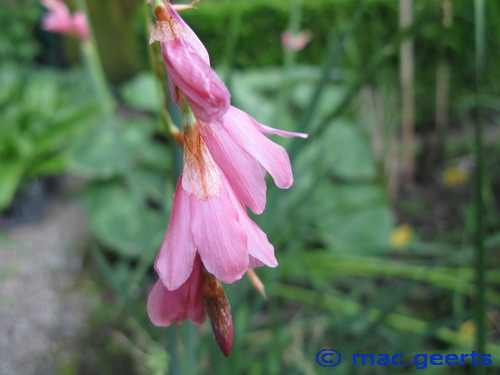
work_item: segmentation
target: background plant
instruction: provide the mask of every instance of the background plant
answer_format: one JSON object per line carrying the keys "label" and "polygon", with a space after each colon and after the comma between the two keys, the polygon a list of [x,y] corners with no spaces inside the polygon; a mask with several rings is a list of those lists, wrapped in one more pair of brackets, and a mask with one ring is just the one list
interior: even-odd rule
{"label": "background plant", "polygon": [[[150,267],[165,230],[174,186],[179,170],[180,151],[164,134],[164,122],[157,112],[166,104],[158,75],[149,71],[151,53],[147,50],[147,8],[132,2],[119,9],[119,2],[89,2],[99,48],[110,85],[105,85],[108,105],[92,126],[76,137],[69,152],[70,170],[88,179],[81,192],[93,238],[88,251],[106,289],[96,325],[109,324],[122,336],[100,354],[111,372],[117,348],[137,369],[128,368],[130,373],[215,374],[313,374],[326,372],[313,361],[318,350],[334,346],[343,352],[406,353],[467,353],[482,343],[498,359],[499,256],[498,171],[499,156],[496,126],[499,110],[497,75],[498,4],[489,1],[483,22],[489,32],[477,34],[485,50],[479,61],[484,75],[478,92],[475,88],[473,9],[470,2],[454,2],[454,24],[448,29],[442,24],[443,11],[438,1],[415,2],[415,25],[399,31],[397,2],[384,0],[358,1],[203,1],[197,10],[182,14],[206,44],[213,61],[232,90],[234,104],[255,115],[260,122],[290,130],[310,132],[310,140],[299,145],[291,140],[282,141],[293,159],[295,182],[293,189],[278,194],[270,187],[267,213],[255,218],[275,245],[280,268],[257,271],[265,283],[269,300],[263,300],[245,279],[227,287],[234,315],[236,339],[231,357],[224,361],[213,344],[209,326],[198,328],[188,324],[161,329],[152,327],[145,313],[145,297],[154,279]],[[416,182],[413,189],[391,189],[393,181],[401,178],[396,164],[401,154],[398,49],[407,36],[415,40],[416,151]],[[475,264],[475,230],[478,219],[472,200],[474,161],[471,137],[474,109],[478,108],[487,139],[478,143],[483,147],[485,167],[481,174],[486,265]],[[435,121],[437,69],[444,55],[450,64],[448,121],[442,143],[433,142],[438,133]],[[282,30],[311,30],[314,39],[302,52],[284,51],[279,43]],[[342,366],[335,369],[339,374],[414,373],[414,368],[356,368]],[[497,364],[489,368],[436,366],[425,370],[436,374],[464,374],[473,371],[498,372]],[[478,333],[474,309],[479,303],[486,313],[485,333]],[[475,274],[485,276],[484,301],[477,300]],[[132,65],[122,64],[113,59],[115,47],[121,50],[116,56],[131,56]],[[126,53],[108,40],[128,40]],[[98,332],[104,342],[112,333]],[[123,10],[114,14],[111,23],[111,8]]]}

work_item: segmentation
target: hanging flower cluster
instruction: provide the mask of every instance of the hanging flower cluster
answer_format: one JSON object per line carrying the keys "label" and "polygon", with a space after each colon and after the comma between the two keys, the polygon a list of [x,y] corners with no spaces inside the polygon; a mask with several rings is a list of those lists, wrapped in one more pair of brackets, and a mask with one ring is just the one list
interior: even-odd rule
{"label": "hanging flower cluster", "polygon": [[196,35],[176,12],[191,6],[173,5],[167,0],[150,1],[157,21],[151,36],[151,42],[160,41],[164,64],[168,74],[168,85],[173,102],[181,108],[184,131],[182,144],[184,149],[183,170],[176,187],[169,226],[155,262],[155,269],[159,277],[148,298],[148,315],[156,326],[165,326],[188,319],[197,325],[203,323],[208,313],[217,340],[224,354],[228,356],[232,346],[233,328],[230,307],[219,280],[225,283],[233,283],[253,268],[263,266],[278,267],[273,248],[266,235],[248,216],[246,206],[256,214],[263,213],[266,203],[266,170],[279,188],[288,189],[294,182],[289,158],[285,149],[268,139],[265,135],[274,134],[284,137],[308,137],[304,134],[288,132],[271,128],[259,123],[248,114],[230,105],[230,92],[211,67],[208,53]]}

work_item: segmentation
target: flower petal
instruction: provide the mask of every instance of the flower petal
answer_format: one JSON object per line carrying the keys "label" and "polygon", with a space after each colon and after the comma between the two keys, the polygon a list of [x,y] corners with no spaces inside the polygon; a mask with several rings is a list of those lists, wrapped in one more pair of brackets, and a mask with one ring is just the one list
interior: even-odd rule
{"label": "flower petal", "polygon": [[307,138],[310,136],[309,135],[305,133],[291,132],[273,128],[259,123],[256,121],[254,121],[254,125],[261,133],[266,134],[271,134],[280,136],[286,138],[298,137],[303,138]]}
{"label": "flower petal", "polygon": [[210,66],[210,62],[209,55],[204,45],[193,31],[188,25],[180,16],[171,4],[168,4],[169,12],[174,21],[178,23],[181,27],[183,31],[183,35],[181,35],[184,44],[188,45]]}
{"label": "flower petal", "polygon": [[[242,222],[248,238],[248,251],[250,256],[257,259],[259,261],[272,268],[278,267],[278,263],[274,254],[274,247],[269,241],[267,236],[258,225],[254,222],[247,216]],[[254,264],[252,268],[256,268]]]}
{"label": "flower petal", "polygon": [[238,214],[240,223],[247,236],[247,246],[249,257],[249,267],[252,268],[259,267],[265,264],[270,267],[274,268],[279,266],[274,254],[274,247],[269,241],[266,234],[261,229],[248,215],[244,205],[236,196],[230,195],[231,202],[238,210]]}
{"label": "flower petal", "polygon": [[237,208],[233,205],[233,201],[237,200],[225,176],[221,172],[222,185],[218,194],[206,199],[197,199],[194,194],[189,196],[191,208],[191,228],[195,244],[204,265],[208,272],[212,273],[218,279],[226,283],[231,283],[241,278],[248,268],[248,262],[247,237],[240,223]]}
{"label": "flower petal", "polygon": [[285,149],[279,145],[271,141],[260,132],[257,127],[258,122],[244,112],[232,106],[221,120],[222,125],[239,146],[253,157],[270,173],[278,187],[283,188],[289,188],[293,182],[293,176],[289,158]]}
{"label": "flower petal", "polygon": [[198,325],[204,322],[206,314],[201,293],[201,263],[198,256],[194,264],[192,274],[181,287],[174,291],[170,291],[166,289],[161,280],[158,280],[149,294],[147,304],[147,309],[150,320],[157,326],[168,326],[174,321],[180,324],[183,320],[188,319]]}
{"label": "flower petal", "polygon": [[162,245],[155,262],[155,268],[165,287],[169,290],[174,290],[180,287],[188,278],[192,272],[194,259],[196,254],[196,250],[190,228],[191,215],[190,214],[190,202],[188,197],[182,187],[182,174],[177,184],[175,193],[170,222],[164,239]]}
{"label": "flower petal", "polygon": [[266,202],[266,194],[267,186],[265,180],[265,171],[255,158],[241,148],[228,133],[224,127],[216,127],[205,130],[203,137],[215,162],[223,172],[239,198],[256,214],[261,214],[265,208]]}
{"label": "flower petal", "polygon": [[166,43],[162,43],[163,59],[168,73],[170,77],[183,93],[191,108],[197,117],[202,121],[209,122],[225,114],[230,105],[230,94],[227,88],[207,62],[189,45],[184,44],[181,38],[176,38]]}

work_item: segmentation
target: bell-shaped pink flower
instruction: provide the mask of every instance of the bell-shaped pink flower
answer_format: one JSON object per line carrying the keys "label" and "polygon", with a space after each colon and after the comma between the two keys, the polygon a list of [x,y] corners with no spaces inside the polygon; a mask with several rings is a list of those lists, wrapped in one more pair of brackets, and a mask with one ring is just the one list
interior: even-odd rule
{"label": "bell-shaped pink flower", "polygon": [[195,324],[202,324],[208,314],[217,341],[223,353],[228,356],[231,350],[233,339],[233,324],[230,306],[222,286],[218,280],[204,269],[198,254],[195,258],[191,274],[181,287],[173,291],[169,291],[159,279],[148,296],[147,309],[151,321],[158,326],[168,326],[174,321],[179,324],[186,318]]}
{"label": "bell-shaped pink flower", "polygon": [[272,267],[277,266],[274,250],[263,231],[250,219],[243,204],[237,196],[225,175],[214,161],[200,133],[203,129],[196,125],[192,127],[186,127],[184,142],[184,167],[176,188],[170,222],[162,245],[155,262],[155,268],[167,290],[176,290],[188,279],[192,272],[194,260],[198,253],[207,271],[223,282],[231,283],[241,278],[249,268],[265,265]]}
{"label": "bell-shaped pink flower", "polygon": [[284,137],[298,137],[307,138],[307,134],[289,132],[271,128],[261,124],[243,111],[231,106],[227,113],[220,119],[204,125],[207,129],[201,133],[215,162],[223,172],[239,198],[246,205],[256,214],[262,213],[266,204],[266,193],[265,170],[269,172],[278,187],[284,189],[289,188],[293,182],[293,175],[288,154],[284,148],[268,139],[264,134],[274,134]]}
{"label": "bell-shaped pink flower", "polygon": [[61,0],[41,0],[42,5],[44,5],[48,10],[48,11],[43,20],[42,28],[46,30],[58,33],[69,33],[73,32],[73,20],[68,8],[65,3]]}
{"label": "bell-shaped pink flower", "polygon": [[206,315],[205,309],[203,305],[201,289],[202,277],[202,265],[198,256],[193,264],[191,273],[187,280],[177,289],[173,291],[166,289],[161,280],[158,280],[149,294],[147,305],[147,309],[150,320],[157,326],[168,326],[174,321],[179,324],[186,319],[196,324],[201,324],[205,321]]}
{"label": "bell-shaped pink flower", "polygon": [[173,101],[176,105],[180,104],[178,89],[181,92],[197,117],[203,121],[209,122],[223,115],[228,110],[230,103],[230,94],[227,88],[215,72],[210,66],[209,56],[204,46],[197,36],[181,18],[170,3],[164,5],[155,6],[156,25],[151,35],[151,42],[158,40],[161,44],[163,60],[168,74],[170,92]]}

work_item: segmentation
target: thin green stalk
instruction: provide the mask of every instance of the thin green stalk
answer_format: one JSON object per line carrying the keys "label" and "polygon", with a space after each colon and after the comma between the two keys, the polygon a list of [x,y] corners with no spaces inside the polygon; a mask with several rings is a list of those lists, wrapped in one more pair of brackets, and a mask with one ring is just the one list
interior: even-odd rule
{"label": "thin green stalk", "polygon": [[341,112],[347,108],[350,101],[356,95],[366,82],[367,82],[376,74],[378,69],[386,62],[389,57],[393,56],[401,44],[408,38],[413,36],[421,27],[425,18],[425,14],[417,15],[412,25],[399,31],[388,43],[380,48],[378,54],[374,56],[372,60],[368,63],[366,67],[352,84],[343,98],[334,108],[331,113],[323,118],[321,122],[317,124],[314,128],[309,131],[310,135],[314,137],[320,137],[327,128],[331,121],[338,117]]}
{"label": "thin green stalk", "polygon": [[[484,222],[484,199],[483,195],[484,183],[484,160],[483,139],[481,117],[479,105],[479,99],[481,86],[484,57],[485,25],[485,4],[484,0],[475,0],[474,6],[475,22],[475,104],[474,149],[476,169],[474,185],[475,185],[474,205],[475,207],[475,234],[476,262],[475,266],[476,272],[476,296],[475,305],[476,309],[475,313],[476,329],[476,350],[480,353],[485,353],[486,339],[485,335],[486,295],[485,259]],[[484,368],[479,368],[476,373],[484,373]]]}
{"label": "thin green stalk", "polygon": [[[165,84],[166,80],[165,69],[160,61],[159,57],[161,53],[159,49],[159,43],[148,43],[148,55],[151,68],[156,79],[156,91],[160,98],[160,106],[159,111],[160,115],[160,119],[163,125],[166,137],[170,137],[179,130],[175,125],[166,106],[167,99],[169,95],[167,87]],[[146,2],[144,5],[144,13],[146,29],[146,34],[149,36],[152,30],[152,27],[149,15],[150,7]]]}
{"label": "thin green stalk", "polygon": [[[276,127],[281,128],[285,113],[287,112],[287,105],[291,89],[293,85],[293,78],[292,71],[296,61],[297,51],[292,48],[288,48],[284,46],[284,68],[283,83],[278,98],[278,102],[276,114],[276,118],[274,122]],[[288,27],[287,26],[288,31],[295,35],[299,32],[302,15],[302,6],[303,8],[302,0],[293,0],[291,3],[291,10]]]}
{"label": "thin green stalk", "polygon": [[[342,274],[369,277],[399,277],[428,283],[432,285],[466,295],[473,293],[473,284],[470,280],[472,279],[471,269],[444,267],[436,267],[430,268],[424,265],[405,264],[400,262],[374,258],[375,257],[345,255],[337,254],[333,260],[330,255],[315,254],[313,255],[309,254],[306,260],[304,258],[304,264],[311,273],[317,276],[323,275],[325,276]],[[485,297],[488,301],[500,306],[500,295],[493,291],[489,291]]]}
{"label": "thin green stalk", "polygon": [[240,34],[240,29],[242,24],[241,20],[243,12],[244,7],[241,5],[234,7],[234,8],[231,14],[229,22],[229,26],[224,49],[221,70],[221,76],[227,87],[231,90],[232,86],[233,67],[234,63],[235,52],[237,48],[238,42],[238,38]]}
{"label": "thin green stalk", "polygon": [[[116,120],[116,104],[110,93],[102,65],[96,45],[91,26],[89,24],[90,34],[90,38],[82,43],[82,52],[100,105],[102,113],[108,125],[113,133],[117,152],[120,156],[120,168],[126,183],[127,187],[136,203],[138,212],[143,211],[142,206],[142,195],[137,185],[133,181],[133,177],[124,146],[122,136]],[[86,1],[80,0],[79,3],[81,9],[87,14]]]}
{"label": "thin green stalk", "polygon": [[[116,114],[116,104],[109,90],[99,54],[97,50],[94,36],[89,23],[90,38],[82,42],[82,51],[88,71],[92,81],[105,123],[112,132],[115,143],[115,148],[120,160],[119,167],[125,182],[126,187],[132,198],[137,214],[142,218],[141,222],[145,230],[146,221],[145,219],[146,215],[143,197],[143,193],[138,184],[134,183],[134,179],[129,159],[127,155],[123,139],[123,135],[117,121]],[[142,274],[142,269],[140,274],[136,271],[129,280],[129,290],[135,289],[137,282]],[[149,251],[144,251],[142,257],[139,261],[139,265],[150,261]],[[85,0],[79,0],[79,7],[88,15],[88,13]]]}

